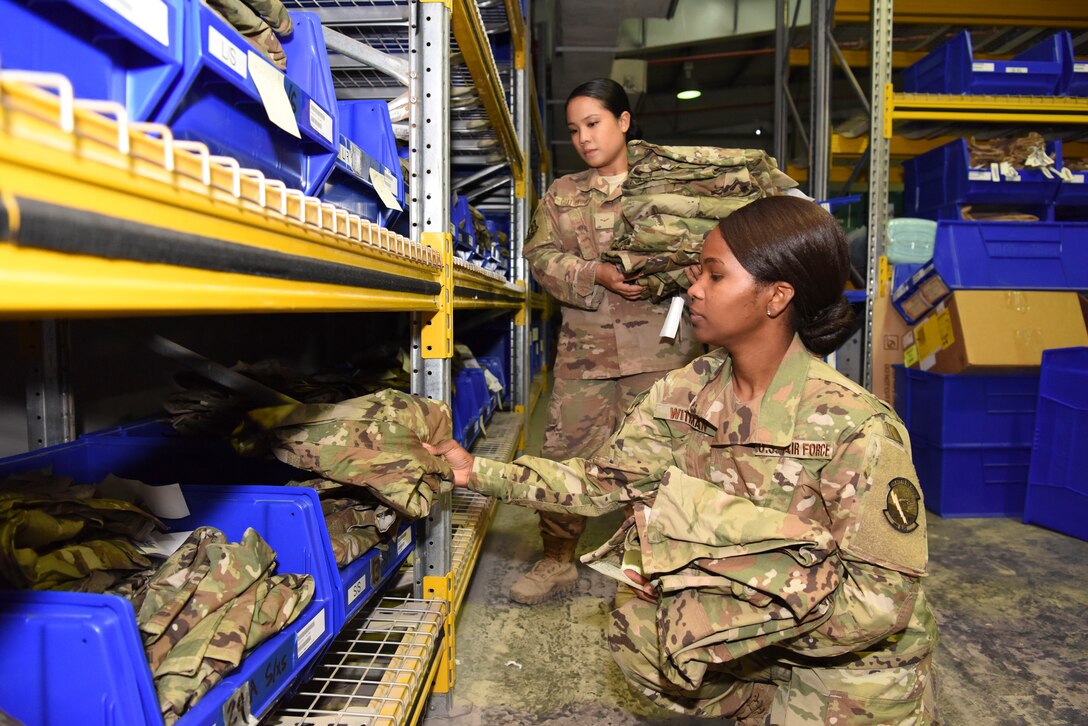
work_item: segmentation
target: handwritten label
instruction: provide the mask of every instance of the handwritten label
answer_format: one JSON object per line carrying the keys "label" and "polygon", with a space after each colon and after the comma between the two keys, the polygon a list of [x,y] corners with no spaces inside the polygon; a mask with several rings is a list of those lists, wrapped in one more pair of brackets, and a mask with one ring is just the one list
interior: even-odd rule
{"label": "handwritten label", "polygon": [[349,605],[361,596],[367,589],[367,576],[365,573],[355,581],[348,590],[348,603]]}
{"label": "handwritten label", "polygon": [[970,170],[968,173],[969,180],[974,181],[992,181],[992,176],[989,171],[984,171]]}
{"label": "handwritten label", "polygon": [[224,726],[248,726],[252,720],[252,685],[250,681],[246,681],[233,693],[223,705],[222,712]]}
{"label": "handwritten label", "polygon": [[1088,63],[1074,63],[1074,73],[1088,73]]}
{"label": "handwritten label", "polygon": [[247,52],[232,43],[217,30],[213,26],[208,26],[208,49],[211,54],[229,67],[245,80],[248,76],[247,69]]}

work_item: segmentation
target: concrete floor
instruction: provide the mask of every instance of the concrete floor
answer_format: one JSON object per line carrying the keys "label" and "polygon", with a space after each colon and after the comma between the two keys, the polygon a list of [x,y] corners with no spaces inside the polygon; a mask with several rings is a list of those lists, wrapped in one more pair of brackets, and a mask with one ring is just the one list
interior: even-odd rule
{"label": "concrete floor", "polygon": [[[930,576],[926,583],[927,595],[939,621],[941,638],[937,659],[941,675],[940,708],[944,724],[978,726],[1088,724],[1088,543],[1009,519],[945,519],[929,514]],[[626,726],[636,724],[674,726],[706,722],[664,712],[630,691],[612,661],[603,636],[614,587],[606,577],[582,566],[576,595],[531,609],[510,603],[506,595],[510,584],[540,555],[535,512],[501,504],[492,524],[457,626],[457,680],[450,717],[426,717],[423,726]],[[619,523],[619,514],[591,522],[580,546],[580,553],[606,540]],[[539,451],[543,399],[530,430],[527,451]]]}

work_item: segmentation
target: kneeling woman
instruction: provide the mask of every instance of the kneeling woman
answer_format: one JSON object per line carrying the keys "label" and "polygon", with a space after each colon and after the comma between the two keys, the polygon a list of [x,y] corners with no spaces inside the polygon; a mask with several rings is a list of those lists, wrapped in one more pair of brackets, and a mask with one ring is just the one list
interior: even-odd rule
{"label": "kneeling woman", "polygon": [[815,357],[835,350],[853,330],[853,315],[842,294],[849,266],[846,244],[837,222],[816,204],[789,196],[755,201],[726,218],[708,235],[691,293],[690,313],[697,339],[717,349],[663,378],[630,408],[621,427],[593,457],[556,462],[527,456],[509,465],[472,456],[451,441],[437,447],[454,469],[457,485],[540,510],[596,516],[634,503],[634,514],[614,538],[585,560],[632,583],[637,595],[613,610],[609,640],[616,662],[635,687],[658,704],[680,713],[735,718],[742,724],[926,724],[935,721],[932,662],[937,630],[920,585],[927,561],[925,514],[905,428],[890,407]]}

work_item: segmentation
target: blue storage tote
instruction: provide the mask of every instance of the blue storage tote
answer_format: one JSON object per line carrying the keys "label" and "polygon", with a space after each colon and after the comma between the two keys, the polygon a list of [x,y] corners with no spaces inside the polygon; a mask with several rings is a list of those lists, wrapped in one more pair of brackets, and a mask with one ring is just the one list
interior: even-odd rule
{"label": "blue storage tote", "polygon": [[[904,206],[907,216],[959,219],[959,209],[954,205],[965,204],[1013,204],[1037,207],[1052,203],[1058,191],[1060,182],[1056,173],[1046,176],[1041,169],[1027,167],[1017,170],[1019,181],[1008,180],[998,173],[996,177],[989,167],[977,169],[969,167],[968,140],[961,138],[904,161]],[[1055,158],[1055,148],[1053,143],[1048,143],[1048,156]]]}
{"label": "blue storage tote", "polygon": [[1036,424],[1024,521],[1035,523],[1084,539],[1088,539],[1088,481],[1085,477],[1081,454],[1088,439],[1088,347],[1047,350],[1043,352]]}
{"label": "blue storage tote", "polygon": [[[1068,208],[1073,207],[1088,208],[1088,171],[1076,171],[1069,174],[1070,178],[1061,180],[1055,200],[1054,206]],[[1058,151],[1056,168],[1063,169],[1066,165],[1064,144],[1060,140],[1055,142]],[[1084,95],[1088,95],[1087,88]]]}
{"label": "blue storage tote", "polygon": [[1016,375],[946,375],[895,365],[895,407],[910,432],[912,442],[923,441],[941,447],[965,445],[978,446],[1031,446],[1035,430],[1036,406],[1040,378],[1038,374]]}
{"label": "blue storage tote", "polygon": [[[290,12],[294,27],[291,38],[283,42],[288,68],[286,76],[255,50],[237,31],[201,1],[186,1],[184,66],[181,76],[157,114],[156,121],[170,125],[176,138],[205,143],[213,155],[234,156],[243,168],[253,168],[311,196],[320,189],[337,157],[335,98],[319,17],[314,13]],[[290,102],[290,111],[301,138],[271,123],[253,74],[254,69],[262,69],[276,88],[283,86],[282,100]]]}
{"label": "blue storage tote", "polygon": [[1064,94],[1072,72],[1072,39],[1067,31],[1057,33],[1010,60],[1000,61],[978,61],[974,59],[970,31],[963,30],[946,43],[903,71],[903,91],[911,93],[1050,96]]}
{"label": "blue storage tote", "polygon": [[[227,440],[215,437],[197,437],[178,433],[164,420],[157,419],[118,426],[82,436],[80,440],[92,442],[97,458],[110,462],[112,472],[120,476],[139,479],[149,484],[188,483],[213,484],[249,484],[282,485],[289,481],[308,478],[313,475],[271,458],[245,456],[237,453]],[[396,539],[386,544],[387,549],[375,547],[336,572],[335,584],[340,622],[344,622],[357,612],[406,558],[413,547],[415,539],[411,523],[403,523]],[[326,538],[325,547],[332,549]]]}
{"label": "blue storage tote", "polygon": [[1088,96],[1088,60],[1082,59],[1074,59],[1073,63],[1073,67],[1066,93],[1068,96],[1083,97]]}
{"label": "blue storage tote", "polygon": [[[134,612],[127,602],[115,596],[46,592],[1,592],[0,621],[9,638],[0,658],[0,708],[28,723],[57,724],[161,723],[150,671],[138,635]],[[259,717],[304,674],[312,660],[322,652],[342,623],[336,595],[336,570],[315,491],[290,487],[195,485],[181,487],[191,515],[167,523],[177,532],[210,525],[221,529],[231,541],[239,541],[247,527],[253,527],[277,553],[278,572],[310,574],[315,580],[315,596],[300,618],[249,654],[240,665],[181,718],[179,725],[224,723],[224,709],[243,692],[248,692],[251,712]],[[46,468],[81,482],[96,483],[109,474],[138,478],[142,464],[129,450],[99,445],[101,440],[83,439],[0,461],[0,477]],[[72,682],[86,678],[95,682],[97,690],[73,688]],[[15,646],[16,635],[24,640],[23,647]]]}
{"label": "blue storage tote", "polygon": [[913,459],[923,493],[926,508],[944,517],[1020,517],[1024,511],[1031,448],[1024,446],[997,447],[992,445],[939,447],[921,440],[915,444],[912,431],[912,447]]}
{"label": "blue storage tote", "polygon": [[466,197],[459,195],[454,195],[450,215],[450,222],[454,229],[454,254],[467,261],[471,261],[476,253],[476,236],[468,201]]}
{"label": "blue storage tote", "polygon": [[130,3],[95,0],[69,0],[49,2],[33,2],[29,0],[0,0],[0,63],[4,69],[60,73],[70,79],[76,98],[113,101],[124,106],[133,121],[149,120],[182,70],[182,0],[140,0]]}
{"label": "blue storage tote", "polygon": [[319,195],[322,200],[332,203],[384,227],[392,227],[402,211],[386,205],[374,184],[371,173],[381,178],[379,184],[384,183],[391,196],[402,208],[405,202],[405,193],[397,147],[386,101],[338,101],[339,150],[336,162],[323,186]]}
{"label": "blue storage tote", "polygon": [[489,397],[483,370],[478,368],[463,368],[455,375],[452,399],[454,438],[468,449],[481,433]]}

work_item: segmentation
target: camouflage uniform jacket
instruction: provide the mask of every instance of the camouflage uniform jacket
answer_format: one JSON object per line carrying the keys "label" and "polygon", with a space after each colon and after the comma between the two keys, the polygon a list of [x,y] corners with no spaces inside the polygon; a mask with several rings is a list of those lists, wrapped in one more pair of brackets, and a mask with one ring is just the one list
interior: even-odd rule
{"label": "camouflage uniform jacket", "polygon": [[633,405],[620,429],[592,458],[555,462],[527,456],[505,465],[477,457],[470,488],[542,510],[598,515],[634,502],[635,513],[611,541],[586,559],[618,574],[620,555],[640,557],[642,572],[659,591],[658,624],[670,679],[696,687],[709,665],[727,663],[774,644],[779,662],[811,664],[813,658],[851,668],[883,668],[913,664],[933,650],[937,633],[919,584],[927,563],[925,515],[904,427],[890,408],[810,354],[796,337],[762,400],[738,404],[733,397],[730,358],[719,349],[668,375]]}
{"label": "camouflage uniform jacket", "polygon": [[563,304],[563,320],[554,372],[560,378],[589,379],[615,378],[649,372],[669,370],[685,364],[701,351],[686,318],[674,343],[659,336],[669,305],[640,300],[629,301],[594,282],[601,256],[624,231],[619,188],[608,191],[608,184],[594,169],[556,179],[538,206],[523,251],[539,284]]}

